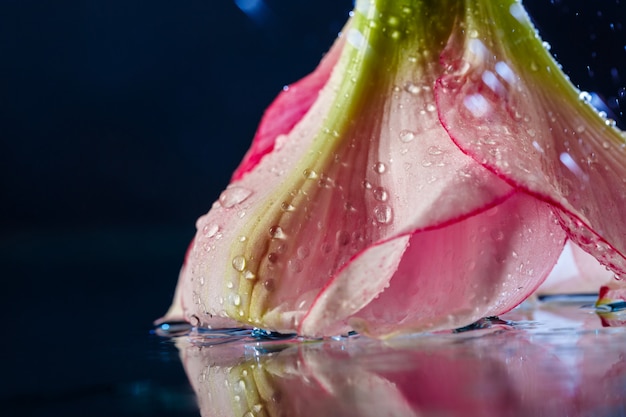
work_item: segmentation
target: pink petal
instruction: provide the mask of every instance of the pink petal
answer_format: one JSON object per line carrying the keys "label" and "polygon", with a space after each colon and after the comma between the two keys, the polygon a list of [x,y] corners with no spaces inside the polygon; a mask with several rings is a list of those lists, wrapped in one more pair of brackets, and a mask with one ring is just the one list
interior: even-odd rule
{"label": "pink petal", "polygon": [[604,285],[612,279],[614,274],[599,263],[596,258],[584,251],[576,244],[568,240],[562,253],[554,268],[548,277],[537,290],[537,295],[566,294],[588,294],[597,293],[599,288]]}
{"label": "pink petal", "polygon": [[[307,113],[247,174],[230,184],[208,214],[197,221],[198,232],[181,278],[186,319],[196,316],[204,326],[216,326],[228,317],[252,325],[285,332],[295,331],[314,301],[320,299],[322,293],[331,294],[328,283],[341,273],[345,278],[380,265],[378,274],[370,273],[362,285],[370,287],[344,314],[351,315],[384,289],[396,268],[404,245],[393,241],[419,230],[452,223],[492,206],[511,194],[510,187],[457,149],[440,124],[433,107],[434,97],[431,87],[410,88],[394,93],[394,86],[385,84],[385,95],[374,89],[364,91],[363,108],[350,122],[337,145],[319,147],[319,141],[333,143],[335,132],[322,130],[328,115],[334,112],[338,86],[343,81],[346,57],[335,65],[333,74]],[[328,328],[310,314],[311,329]],[[343,294],[325,295],[333,303],[341,303]],[[309,156],[315,146],[321,149],[314,159]],[[398,83],[403,82],[408,74],[401,74]],[[301,165],[308,157],[313,165]],[[343,320],[335,320],[338,326],[346,326]]]}
{"label": "pink petal", "polygon": [[[443,64],[449,71],[437,82],[436,95],[441,121],[453,140],[466,153],[513,186],[551,204],[562,226],[572,240],[617,274],[626,274],[626,182],[626,155],[624,137],[596,114],[595,110],[578,97],[579,93],[569,83],[545,50],[531,49],[538,44],[529,24],[517,33],[519,48],[511,52],[499,43],[486,43],[477,38],[467,39],[462,47],[451,41],[443,56]],[[538,57],[539,62],[529,62],[517,57],[515,53]],[[484,38],[499,39],[495,34],[487,33]]]}
{"label": "pink petal", "polygon": [[[482,317],[501,314],[516,306],[531,294],[550,272],[563,247],[565,236],[552,215],[549,206],[519,192],[493,208],[452,224],[426,231],[417,231],[411,235],[408,248],[402,254],[402,258],[387,285],[364,309],[348,311],[345,306],[355,305],[360,307],[364,291],[356,291],[351,269],[360,269],[371,263],[366,252],[337,277],[326,290],[330,295],[323,294],[306,317],[301,329],[306,334],[330,334],[342,330],[338,323],[346,323],[361,332],[378,337],[391,335],[400,332],[446,329],[464,326]],[[329,322],[326,317],[334,317],[334,322]]]}
{"label": "pink petal", "polygon": [[315,70],[307,76],[289,86],[279,94],[264,114],[256,133],[251,146],[239,166],[232,175],[232,181],[238,180],[255,167],[264,155],[272,151],[278,138],[289,133],[302,118],[317,99],[320,90],[326,84],[343,48],[343,39],[339,38]]}

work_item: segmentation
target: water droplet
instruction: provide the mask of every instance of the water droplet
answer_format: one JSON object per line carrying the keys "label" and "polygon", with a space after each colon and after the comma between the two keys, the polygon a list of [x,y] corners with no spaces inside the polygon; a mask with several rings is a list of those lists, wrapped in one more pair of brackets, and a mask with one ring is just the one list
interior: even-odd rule
{"label": "water droplet", "polygon": [[468,36],[471,38],[477,38],[478,36],[478,31],[474,29],[468,31]]}
{"label": "water droplet", "polygon": [[412,82],[407,82],[405,85],[405,90],[411,94],[416,95],[420,93],[421,89],[421,87],[417,85]]}
{"label": "water droplet", "polygon": [[504,233],[500,230],[492,230],[490,234],[493,240],[496,241],[502,241],[504,238]]}
{"label": "water droplet", "polygon": [[385,173],[386,171],[386,165],[382,162],[377,162],[374,166],[373,168],[376,173],[381,174]]}
{"label": "water droplet", "polygon": [[304,266],[303,262],[299,259],[297,258],[293,258],[295,259],[290,259],[288,262],[288,268],[292,271],[296,273],[298,273],[302,271],[304,267]]}
{"label": "water droplet", "polygon": [[351,239],[350,234],[350,233],[344,230],[343,230],[336,232],[336,240],[338,245],[340,246],[344,246],[349,244]]}
{"label": "water droplet", "polygon": [[233,282],[229,281],[230,282],[227,282],[226,286],[229,290],[230,289],[234,288],[234,286]]}
{"label": "water droplet", "polygon": [[377,222],[382,224],[386,224],[391,222],[393,214],[391,207],[382,203],[374,208],[374,217]]}
{"label": "water droplet", "polygon": [[232,295],[232,304],[235,306],[240,306],[241,304],[241,298],[239,294],[236,294]]}
{"label": "water droplet", "polygon": [[362,183],[363,188],[367,189],[371,189],[372,187],[371,183],[369,181],[365,180]]}
{"label": "water droplet", "polygon": [[402,130],[399,135],[399,138],[401,142],[406,143],[410,142],[414,140],[416,136],[416,133],[412,131],[408,130]]}
{"label": "water droplet", "polygon": [[243,236],[239,236],[238,238],[239,242],[245,242],[247,239],[247,237],[242,235]]}
{"label": "water droplet", "polygon": [[253,280],[257,277],[256,276],[253,272],[249,270],[245,270],[243,273],[244,278],[248,280]]}
{"label": "water droplet", "polygon": [[278,261],[279,257],[279,256],[277,253],[273,252],[269,254],[268,254],[267,258],[270,263],[275,263]]}
{"label": "water droplet", "polygon": [[606,141],[605,140],[602,144],[602,147],[607,150],[610,148],[610,143]]}
{"label": "water droplet", "polygon": [[429,112],[434,112],[436,110],[436,106],[432,103],[430,103],[426,105],[426,110]]}
{"label": "water droplet", "polygon": [[434,145],[428,148],[428,153],[433,156],[440,155],[444,152],[438,146]]}
{"label": "water droplet", "polygon": [[302,246],[297,249],[297,254],[299,258],[303,259],[307,258],[310,254],[310,250],[309,248],[305,246]]}
{"label": "water droplet", "polygon": [[384,187],[376,187],[373,191],[374,198],[379,201],[386,201],[388,198],[388,194]]}
{"label": "water droplet", "polygon": [[585,91],[581,91],[579,94],[579,100],[580,100],[586,103],[590,103],[592,99],[592,98],[591,94]]}
{"label": "water droplet", "polygon": [[397,17],[392,15],[388,19],[388,24],[393,27],[397,27],[399,25],[400,21]]}
{"label": "water droplet", "polygon": [[285,212],[291,212],[295,211],[295,207],[291,204],[287,202],[282,202],[281,205],[281,210]]}
{"label": "water droplet", "polygon": [[272,238],[277,239],[284,239],[287,237],[280,226],[276,225],[269,227],[269,234]]}
{"label": "water droplet", "polygon": [[192,315],[189,320],[190,324],[194,327],[196,327],[200,325],[200,320],[198,316],[194,315]]}
{"label": "water droplet", "polygon": [[273,279],[268,279],[263,282],[263,287],[267,290],[265,291],[271,292],[275,290],[275,283]]}
{"label": "water droplet", "polygon": [[219,230],[219,226],[215,224],[211,224],[213,225],[205,225],[203,228],[203,232],[208,238],[215,236],[215,235]]}
{"label": "water droplet", "polygon": [[234,269],[240,272],[244,272],[246,265],[246,260],[243,256],[239,255],[239,256],[234,257],[232,261],[232,265]]}
{"label": "water droplet", "polygon": [[230,208],[246,200],[252,193],[252,191],[242,187],[236,186],[232,186],[223,191],[220,196],[219,199],[220,204],[225,208]]}
{"label": "water droplet", "polygon": [[303,175],[305,179],[316,179],[318,178],[318,174],[314,170],[310,169],[306,169],[303,171]]}

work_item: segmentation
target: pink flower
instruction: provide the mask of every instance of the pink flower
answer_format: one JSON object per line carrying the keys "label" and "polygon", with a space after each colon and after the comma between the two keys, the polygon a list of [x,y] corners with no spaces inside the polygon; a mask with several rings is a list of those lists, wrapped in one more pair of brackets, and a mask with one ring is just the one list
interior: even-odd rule
{"label": "pink flower", "polygon": [[380,338],[400,333],[461,327],[485,316],[498,315],[515,307],[535,291],[552,270],[568,238],[620,276],[626,273],[626,199],[625,136],[584,101],[584,95],[572,86],[542,44],[519,1],[425,1],[361,0],[334,46],[314,73],[282,92],[266,112],[251,147],[226,190],[197,224],[198,232],[188,252],[169,318],[182,315],[196,325],[211,327],[251,326],[309,336],[335,335],[354,330]]}

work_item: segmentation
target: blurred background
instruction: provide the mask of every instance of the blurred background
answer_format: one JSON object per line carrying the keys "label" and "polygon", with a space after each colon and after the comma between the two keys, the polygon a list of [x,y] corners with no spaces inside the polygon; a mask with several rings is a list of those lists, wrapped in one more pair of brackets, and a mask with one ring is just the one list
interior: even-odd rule
{"label": "blurred background", "polygon": [[[206,212],[222,190],[249,144],[262,113],[281,88],[311,71],[334,40],[352,6],[351,0],[205,0],[167,1],[99,0],[85,1],[7,0],[0,2],[0,262],[3,287],[0,298],[5,311],[5,364],[0,381],[0,409],[16,410],[17,415],[80,415],[87,406],[97,415],[197,415],[182,369],[169,348],[160,346],[149,334],[152,322],[168,308],[184,253],[194,233],[195,219]],[[626,6],[622,0],[528,0],[524,3],[551,50],[576,85],[594,94],[594,102],[625,128],[626,90]]]}

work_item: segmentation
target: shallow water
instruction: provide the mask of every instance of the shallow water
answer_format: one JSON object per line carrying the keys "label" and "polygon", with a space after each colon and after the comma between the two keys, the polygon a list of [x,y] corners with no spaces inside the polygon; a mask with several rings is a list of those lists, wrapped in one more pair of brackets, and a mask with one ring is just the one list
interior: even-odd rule
{"label": "shallow water", "polygon": [[319,340],[254,338],[248,330],[225,334],[196,331],[172,337],[180,353],[183,366],[195,393],[202,416],[439,416],[626,416],[626,326],[626,313],[597,313],[586,299],[565,298],[527,304],[497,319],[486,319],[462,331],[405,336],[385,341],[377,341],[356,335]]}

